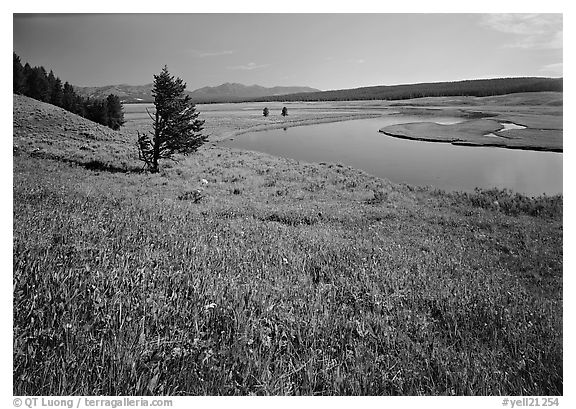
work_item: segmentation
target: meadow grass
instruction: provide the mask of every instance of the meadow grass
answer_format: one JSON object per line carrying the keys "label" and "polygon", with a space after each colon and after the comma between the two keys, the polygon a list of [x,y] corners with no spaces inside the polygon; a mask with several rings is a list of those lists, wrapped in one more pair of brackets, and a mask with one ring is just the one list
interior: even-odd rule
{"label": "meadow grass", "polygon": [[[484,118],[465,121],[460,123],[445,125],[432,122],[410,123],[390,125],[383,128],[379,131],[390,136],[406,139],[439,142],[448,142],[461,145],[502,147],[514,149],[522,149],[557,152],[563,152],[563,134],[562,129],[533,129],[529,128],[501,131],[502,126],[497,120]],[[525,116],[518,116],[520,123],[528,122]],[[557,120],[559,116],[550,116]]]}
{"label": "meadow grass", "polygon": [[[298,171],[273,176],[276,183],[246,184],[239,195],[221,186],[206,188],[205,198],[197,202],[179,199],[187,188],[170,175],[122,174],[89,171],[79,166],[24,156],[15,157],[14,199],[14,393],[18,395],[176,395],[217,394],[388,395],[438,394],[461,395],[562,395],[562,254],[561,219],[508,214],[453,197],[439,199],[425,190],[382,185],[375,191],[362,173],[356,182],[359,201],[336,197],[337,189],[351,189],[333,179],[322,201],[300,200],[300,192],[289,188]],[[401,194],[409,198],[400,209],[387,200]],[[213,181],[214,186],[239,183]]]}
{"label": "meadow grass", "polygon": [[86,141],[66,139],[50,144],[48,130],[36,132],[18,118],[22,127],[15,129],[13,257],[13,391],[15,395],[562,395],[562,196],[530,198],[504,191],[450,193],[391,183],[341,164],[309,164],[252,152],[208,146],[178,163],[165,163],[160,174],[138,173],[127,143],[96,139],[89,150],[77,150]]}

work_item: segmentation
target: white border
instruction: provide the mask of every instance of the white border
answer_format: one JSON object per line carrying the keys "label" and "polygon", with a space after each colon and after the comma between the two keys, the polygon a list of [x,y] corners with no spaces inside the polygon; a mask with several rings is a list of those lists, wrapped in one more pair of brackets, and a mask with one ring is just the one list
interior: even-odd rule
{"label": "white border", "polygon": [[[4,66],[2,88],[2,111],[6,116],[11,115],[12,100],[9,80],[11,69],[8,60],[13,42],[12,13],[96,12],[133,13],[181,13],[284,12],[328,13],[474,13],[483,12],[500,13],[511,12],[564,13],[564,38],[574,39],[574,20],[568,6],[568,1],[547,0],[541,1],[506,2],[501,0],[487,0],[480,2],[445,1],[379,2],[361,0],[332,2],[313,2],[309,0],[271,0],[188,2],[171,2],[117,1],[105,0],[97,2],[97,6],[76,3],[33,0],[9,5],[9,12],[2,14],[2,39],[11,46],[3,47]],[[303,406],[310,407],[320,405],[349,407],[355,405],[374,407],[391,407],[502,408],[502,399],[498,397],[350,397],[256,398],[174,397],[174,407],[209,407],[232,404],[242,407],[259,408]],[[0,324],[4,331],[1,339],[2,365],[1,392],[3,407],[12,407],[12,283],[10,271],[12,271],[12,150],[9,144],[3,151],[0,163],[0,181],[3,194],[0,242],[2,269],[1,299],[5,302]],[[560,407],[576,407],[573,370],[574,353],[571,347],[574,340],[573,321],[571,313],[574,309],[573,284],[574,258],[570,249],[574,249],[572,236],[574,229],[572,171],[572,158],[574,150],[573,125],[567,121],[564,125],[564,246],[564,358],[564,396],[560,398]],[[571,78],[572,58],[572,48],[569,41],[564,41],[564,111],[570,113],[576,112],[572,100],[573,82]],[[7,118],[2,123],[2,135],[7,139],[12,132],[12,121]]]}

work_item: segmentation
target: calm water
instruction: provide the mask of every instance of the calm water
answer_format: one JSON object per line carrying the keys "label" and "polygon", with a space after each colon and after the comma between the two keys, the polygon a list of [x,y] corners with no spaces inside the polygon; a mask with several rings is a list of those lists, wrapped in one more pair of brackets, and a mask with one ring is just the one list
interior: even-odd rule
{"label": "calm water", "polygon": [[530,196],[562,193],[562,153],[526,151],[488,147],[466,147],[442,143],[415,141],[393,138],[378,132],[384,126],[400,123],[432,121],[443,124],[456,123],[462,119],[445,117],[437,118],[393,115],[386,117],[297,127],[244,134],[221,144],[226,146],[263,152],[309,162],[340,162],[366,171],[374,175],[399,183],[403,182],[415,185],[430,185],[447,190],[471,191],[475,188],[507,188]]}

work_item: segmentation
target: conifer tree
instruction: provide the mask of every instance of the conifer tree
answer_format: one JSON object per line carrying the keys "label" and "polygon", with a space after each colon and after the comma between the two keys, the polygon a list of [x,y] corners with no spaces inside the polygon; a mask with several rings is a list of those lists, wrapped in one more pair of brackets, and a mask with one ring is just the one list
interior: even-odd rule
{"label": "conifer tree", "polygon": [[33,98],[45,102],[49,102],[50,98],[50,84],[49,86],[48,76],[44,67],[40,66],[41,67],[34,67],[32,70],[32,77],[30,89],[34,94]]}
{"label": "conifer tree", "polygon": [[20,57],[13,52],[13,92],[17,94],[24,94],[25,92],[26,78],[24,72],[24,68],[21,63]]}
{"label": "conifer tree", "polygon": [[52,69],[48,75],[49,93],[50,94],[49,101],[52,104],[58,106],[62,106],[62,84],[60,79],[55,76]]}
{"label": "conifer tree", "polygon": [[122,105],[118,96],[111,94],[106,99],[108,115],[108,126],[114,130],[118,130],[124,123],[124,114]]}
{"label": "conifer tree", "polygon": [[201,146],[208,141],[207,136],[201,134],[203,127],[204,121],[198,119],[199,112],[196,111],[195,106],[190,97],[184,93],[186,85],[180,78],[175,78],[168,71],[165,65],[160,74],[154,76],[154,84],[152,93],[154,97],[155,113],[149,115],[153,121],[152,130],[147,133],[138,133],[139,157],[152,172],[159,172],[159,159],[173,159],[173,155],[177,153],[186,155],[196,151]]}
{"label": "conifer tree", "polygon": [[71,112],[75,112],[75,95],[74,90],[72,85],[65,81],[63,89],[62,102],[62,107],[67,110]]}

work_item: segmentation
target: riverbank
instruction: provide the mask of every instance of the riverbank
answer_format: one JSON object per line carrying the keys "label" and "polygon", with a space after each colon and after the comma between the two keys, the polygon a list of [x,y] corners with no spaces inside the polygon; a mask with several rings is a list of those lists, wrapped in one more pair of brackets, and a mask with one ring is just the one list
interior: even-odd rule
{"label": "riverbank", "polygon": [[[309,164],[259,153],[208,145],[176,163],[165,161],[159,174],[141,173],[132,132],[114,132],[42,103],[15,96],[14,111],[13,351],[14,395],[532,395],[553,396],[563,394],[562,350],[563,251],[562,196],[531,198],[500,191],[450,193],[396,184],[338,163]],[[206,124],[221,135],[263,120],[254,111],[232,116],[220,113],[222,128]]]}
{"label": "riverbank", "polygon": [[501,122],[487,119],[480,120],[470,120],[463,123],[443,125],[430,122],[393,125],[378,130],[389,136],[406,139],[433,142],[445,142],[457,145],[494,147],[502,148],[557,152],[563,152],[563,130],[539,129],[530,128],[505,130]]}
{"label": "riverbank", "polygon": [[[458,115],[469,118],[466,122],[448,125],[440,125],[432,122],[394,125],[383,128],[379,131],[392,137],[433,142],[446,142],[459,145],[480,146],[558,152],[563,152],[563,114],[561,93],[527,93],[484,98],[465,97],[424,98],[419,100],[395,103],[390,106],[405,113],[409,112],[422,114],[439,115],[445,114]],[[505,130],[504,123],[520,125],[526,128]]]}
{"label": "riverbank", "polygon": [[[490,146],[563,152],[562,136],[563,122],[562,93],[554,92],[535,93],[514,94],[492,97],[450,97],[422,98],[400,101],[350,101],[303,103],[284,103],[278,102],[235,104],[198,105],[202,118],[206,121],[205,132],[213,144],[245,133],[323,123],[401,114],[460,117],[465,123],[442,127],[436,124],[412,126],[408,124],[380,130],[388,135],[418,140],[447,142],[480,146]],[[139,115],[131,112],[127,116],[127,123],[122,131],[123,134],[136,134],[137,130],[142,131],[149,127],[148,118],[140,104],[135,106],[143,111]],[[527,129],[499,131],[503,122],[523,124]],[[288,117],[282,117],[279,113],[283,106],[288,107]],[[271,113],[267,118],[262,115],[263,107],[268,107]],[[244,108],[237,110],[222,110],[223,106]],[[491,132],[501,138],[484,137]],[[486,121],[493,121],[486,127]]]}
{"label": "riverbank", "polygon": [[[205,122],[204,133],[208,135],[211,143],[216,143],[245,133],[266,130],[333,122],[337,122],[391,115],[401,111],[392,109],[380,101],[349,101],[351,102],[315,103],[257,103],[235,104],[201,105],[196,106]],[[138,105],[131,105],[126,118],[127,122],[121,132],[125,134],[134,134],[138,131],[149,129],[149,119],[145,112],[145,107]],[[288,114],[285,118],[280,113],[283,106],[287,106]],[[264,107],[269,107],[270,113],[268,117],[263,116],[262,111]],[[142,112],[133,112],[138,108]]]}
{"label": "riverbank", "polygon": [[381,117],[381,116],[394,114],[389,112],[373,113],[359,113],[340,115],[324,115],[313,118],[301,119],[303,118],[295,119],[291,118],[287,120],[277,121],[270,123],[264,123],[245,127],[235,130],[222,131],[222,128],[217,128],[217,131],[211,134],[211,141],[215,143],[241,135],[246,133],[293,127],[312,125],[325,123],[342,122],[352,120],[354,120]]}

